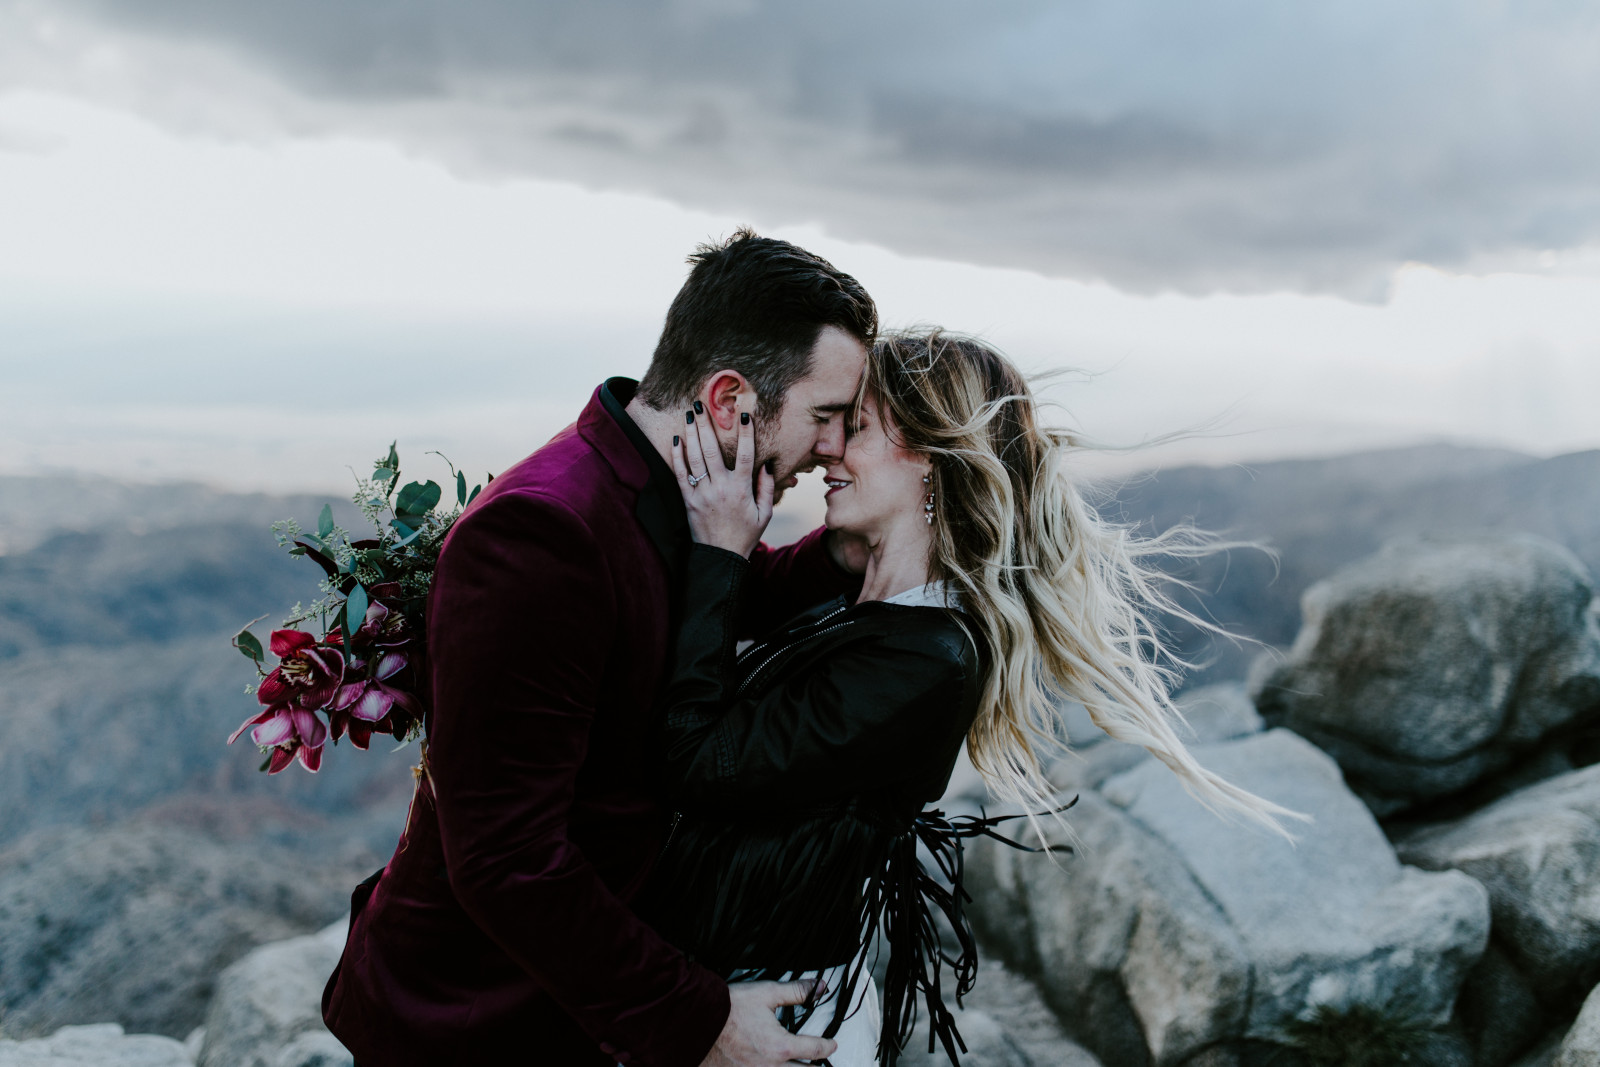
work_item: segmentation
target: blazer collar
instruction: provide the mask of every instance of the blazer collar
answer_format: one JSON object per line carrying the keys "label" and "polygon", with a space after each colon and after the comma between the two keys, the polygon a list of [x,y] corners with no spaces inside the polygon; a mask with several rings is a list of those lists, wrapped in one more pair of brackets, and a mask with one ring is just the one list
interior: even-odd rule
{"label": "blazer collar", "polygon": [[692,540],[676,476],[654,445],[625,412],[637,389],[636,380],[614,376],[600,385],[579,418],[579,432],[611,466],[621,481],[638,492],[634,513],[674,573],[685,563]]}

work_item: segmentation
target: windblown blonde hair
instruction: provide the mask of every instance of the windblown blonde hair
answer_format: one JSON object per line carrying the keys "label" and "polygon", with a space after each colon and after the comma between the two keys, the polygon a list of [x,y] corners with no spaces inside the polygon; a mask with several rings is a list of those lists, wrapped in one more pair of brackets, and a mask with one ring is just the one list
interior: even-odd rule
{"label": "windblown blonde hair", "polygon": [[884,336],[872,350],[862,388],[889,414],[888,427],[900,445],[931,458],[935,516],[930,577],[959,589],[969,628],[989,654],[990,669],[980,710],[967,738],[972,762],[996,797],[1039,810],[1052,804],[1045,759],[1066,750],[1062,702],[1078,700],[1109,737],[1143,747],[1173,771],[1196,798],[1219,813],[1241,816],[1285,834],[1278,818],[1298,816],[1225,780],[1196,762],[1174,729],[1183,718],[1168,694],[1180,664],[1163,645],[1156,618],[1168,612],[1207,627],[1164,592],[1171,580],[1152,561],[1197,556],[1216,550],[1212,538],[1183,527],[1146,538],[1097,514],[1067,474],[1068,457],[1085,447],[1066,432],[1046,428],[1026,378],[998,352],[975,340],[930,328]]}

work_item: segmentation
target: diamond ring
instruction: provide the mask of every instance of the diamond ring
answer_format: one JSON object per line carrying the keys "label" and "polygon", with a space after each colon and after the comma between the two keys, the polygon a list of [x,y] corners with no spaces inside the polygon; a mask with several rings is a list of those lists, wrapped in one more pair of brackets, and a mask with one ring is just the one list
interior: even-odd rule
{"label": "diamond ring", "polygon": [[697,476],[693,474],[689,474],[687,478],[689,484],[691,488],[697,487],[698,483],[709,477],[709,473]]}

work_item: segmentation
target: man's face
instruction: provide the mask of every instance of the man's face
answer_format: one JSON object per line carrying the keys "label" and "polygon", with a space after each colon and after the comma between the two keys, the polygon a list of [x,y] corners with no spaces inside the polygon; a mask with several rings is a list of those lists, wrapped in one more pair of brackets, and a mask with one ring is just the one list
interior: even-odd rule
{"label": "man's face", "polygon": [[757,427],[757,455],[761,465],[770,465],[776,481],[777,498],[798,482],[797,474],[841,460],[845,450],[844,420],[853,404],[868,352],[859,340],[834,326],[823,327],[811,352],[811,373],[790,386],[776,421],[769,419]]}

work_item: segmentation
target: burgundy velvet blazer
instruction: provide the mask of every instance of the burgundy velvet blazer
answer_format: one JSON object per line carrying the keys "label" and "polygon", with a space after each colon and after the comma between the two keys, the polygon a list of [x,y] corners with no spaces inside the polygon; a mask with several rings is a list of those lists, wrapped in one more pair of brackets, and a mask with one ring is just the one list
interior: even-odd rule
{"label": "burgundy velvet blazer", "polygon": [[[683,506],[671,470],[623,411],[636,383],[614,378],[598,389],[576,424],[490,483],[457,522],[441,552],[428,608],[428,664],[432,688],[427,768],[397,850],[382,873],[356,890],[347,946],[323,996],[324,1020],[362,1066],[504,1063],[697,1067],[719,1035],[729,1009],[725,983],[665,942],[629,907],[664,843],[665,814],[657,794],[658,754],[649,748],[653,709],[667,669],[681,569],[691,546]],[[833,566],[818,530],[791,547],[758,548],[752,560],[749,631],[769,629],[806,606],[858,588],[858,581]]]}

